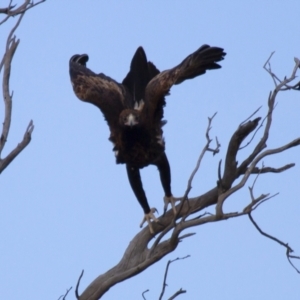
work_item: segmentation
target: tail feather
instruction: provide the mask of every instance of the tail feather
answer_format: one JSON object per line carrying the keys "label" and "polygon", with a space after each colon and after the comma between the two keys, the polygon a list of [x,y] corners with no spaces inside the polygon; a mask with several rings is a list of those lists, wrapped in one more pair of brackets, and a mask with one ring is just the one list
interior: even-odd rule
{"label": "tail feather", "polygon": [[132,94],[135,101],[139,101],[143,98],[144,92],[144,90],[148,82],[148,64],[147,60],[146,55],[142,47],[139,47],[136,51],[132,59],[130,67],[130,70],[124,79],[122,83],[124,85],[129,89]]}

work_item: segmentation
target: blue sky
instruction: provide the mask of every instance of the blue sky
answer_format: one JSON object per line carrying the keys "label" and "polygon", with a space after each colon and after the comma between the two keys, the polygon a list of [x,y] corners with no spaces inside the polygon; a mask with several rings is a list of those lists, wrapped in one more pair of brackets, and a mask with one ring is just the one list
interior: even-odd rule
{"label": "blue sky", "polygon": [[[102,72],[118,81],[122,80],[127,73],[132,56],[138,46],[143,46],[149,59],[161,70],[173,67],[204,43],[225,48],[227,55],[220,69],[173,87],[167,101],[165,116],[169,123],[164,128],[167,153],[171,165],[173,194],[178,197],[184,194],[188,178],[204,145],[207,118],[218,112],[212,126],[211,137],[218,136],[222,151],[215,157],[208,152],[193,183],[192,196],[200,195],[216,185],[218,161],[225,157],[228,142],[236,127],[259,107],[263,106],[258,115],[264,117],[267,110],[267,97],[274,83],[262,67],[272,51],[277,51],[271,61],[273,70],[280,78],[290,74],[294,65],[293,57],[300,57],[299,30],[299,1],[182,1],[131,1],[48,1],[27,12],[16,34],[21,40],[12,64],[11,88],[14,92],[12,124],[8,141],[3,154],[7,154],[21,139],[30,120],[34,121],[35,127],[31,143],[1,175],[0,261],[1,295],[3,299],[56,299],[71,286],[75,286],[81,270],[86,270],[80,286],[80,292],[97,276],[115,265],[121,258],[128,244],[139,230],[142,211],[130,188],[124,166],[115,164],[112,146],[108,140],[108,128],[97,108],[78,100],[72,91],[68,71],[68,60],[75,53],[89,53],[88,67],[97,72]],[[148,288],[147,299],[157,299],[161,289],[166,262],[177,257],[191,255],[189,259],[172,264],[168,279],[167,296],[182,288],[188,292],[177,299],[300,299],[299,276],[286,261],[284,248],[261,236],[246,217],[207,225],[189,230],[198,234],[183,241],[175,251],[141,274],[112,288],[102,299],[142,299],[141,293]],[[295,167],[281,174],[268,174],[260,177],[255,188],[256,195],[280,192],[277,197],[260,206],[253,216],[263,229],[286,242],[300,255],[300,208],[298,192],[299,176],[299,147],[263,160],[266,166],[278,167],[295,161]],[[278,147],[300,136],[300,93],[287,92],[279,95],[268,147]],[[162,212],[163,194],[157,171],[153,166],[142,170],[143,182],[150,204]],[[226,201],[225,211],[238,211],[251,200],[246,187]],[[1,27],[0,46],[3,52],[7,35],[16,20],[12,19]],[[251,150],[246,149],[238,155],[240,160]],[[75,299],[73,290],[67,299]],[[253,177],[246,186],[252,185]]]}

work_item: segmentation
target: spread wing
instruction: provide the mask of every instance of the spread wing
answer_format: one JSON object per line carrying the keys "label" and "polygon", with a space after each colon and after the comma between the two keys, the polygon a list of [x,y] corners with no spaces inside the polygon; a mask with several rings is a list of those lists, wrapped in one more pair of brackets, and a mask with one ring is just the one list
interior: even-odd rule
{"label": "spread wing", "polygon": [[216,63],[222,60],[226,54],[221,47],[211,47],[208,45],[203,45],[196,51],[184,59],[180,64],[173,68],[162,72],[155,76],[148,84],[145,91],[145,111],[149,119],[155,118],[155,113],[161,111],[164,104],[164,98],[168,93],[173,84],[179,84],[185,80],[190,79],[203,74],[208,70],[218,69],[222,67]]}
{"label": "spread wing", "polygon": [[126,102],[126,91],[123,86],[104,74],[96,74],[86,67],[86,63],[88,60],[88,56],[84,54],[82,55],[76,55],[72,56],[69,63],[70,71],[70,76],[74,91],[76,95],[80,100],[94,104],[101,110],[110,128],[118,125],[119,116],[122,110],[128,106]]}

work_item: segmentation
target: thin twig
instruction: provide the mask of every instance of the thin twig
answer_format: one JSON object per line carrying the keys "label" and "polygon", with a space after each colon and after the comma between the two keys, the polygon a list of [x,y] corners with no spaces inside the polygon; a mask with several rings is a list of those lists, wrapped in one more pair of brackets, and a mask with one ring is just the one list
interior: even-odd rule
{"label": "thin twig", "polygon": [[2,25],[4,23],[11,17],[17,16],[17,15],[25,13],[28,10],[46,1],[47,0],[42,0],[35,3],[30,1],[31,0],[25,0],[24,3],[15,9],[16,5],[11,5],[12,1],[13,0],[10,0],[10,4],[6,8],[2,9],[0,9],[0,13],[6,14],[6,16],[1,22],[0,20],[0,25]]}
{"label": "thin twig", "polygon": [[300,270],[296,268],[294,264],[291,262],[290,258],[299,259],[300,259],[300,256],[292,256],[289,254],[295,251],[286,243],[285,243],[278,239],[268,234],[261,230],[261,229],[258,225],[254,220],[251,214],[251,212],[249,212],[248,215],[249,218],[252,223],[259,232],[264,236],[276,242],[286,248],[286,255],[288,260],[291,265],[297,272],[298,273],[300,273]]}
{"label": "thin twig", "polygon": [[169,260],[166,267],[164,277],[162,289],[159,299],[160,300],[162,300],[163,296],[165,292],[165,287],[166,289],[167,284],[166,282],[169,268],[170,264],[178,260],[182,260],[187,258],[191,256],[189,255],[186,256],[181,258],[179,258],[179,257],[173,260]]}
{"label": "thin twig", "polygon": [[178,237],[179,240],[181,241],[186,238],[190,237],[196,234],[197,233],[188,233],[183,235]]}
{"label": "thin twig", "polygon": [[143,299],[146,300],[145,296],[143,295],[148,292],[149,292],[149,289],[145,290],[142,294]]}
{"label": "thin twig", "polygon": [[[276,108],[275,100],[277,95],[279,91],[283,91],[285,86],[291,82],[296,78],[296,72],[298,71],[300,62],[299,63],[299,59],[295,59],[295,64],[294,68],[290,77],[286,78],[286,76],[281,82],[277,77],[271,70],[270,60],[274,53],[273,51],[270,56],[264,65],[264,69],[269,73],[273,80],[275,85],[275,89],[269,94],[268,103],[269,108],[266,120],[267,121],[263,135],[261,139],[253,151],[241,164],[238,169],[238,174],[242,174],[247,167],[253,160],[266,146],[266,141],[268,140],[270,128],[272,123],[272,117],[275,106]],[[279,82],[277,84],[276,80]],[[267,69],[267,65],[269,66]]]}
{"label": "thin twig", "polygon": [[241,126],[244,124],[254,116],[262,107],[261,105],[260,107],[253,112],[247,119],[240,123],[240,127]]}
{"label": "thin twig", "polygon": [[[295,64],[294,68],[290,77],[288,78],[286,77],[282,80],[281,80],[271,71],[271,67],[270,60],[274,53],[273,51],[265,64],[264,63],[264,68],[270,75],[274,82],[276,89],[275,87],[276,92],[281,91],[290,90],[288,89],[294,88],[288,85],[288,84],[296,78],[296,73],[300,65],[300,61],[298,58],[294,58]],[[268,68],[266,67],[267,63],[269,67]],[[277,79],[278,83],[276,81]],[[298,85],[297,83],[296,87]]]}
{"label": "thin twig", "polygon": [[238,150],[241,150],[245,148],[249,145],[250,145],[253,140],[255,137],[257,133],[260,129],[261,128],[262,128],[264,120],[263,120],[260,125],[256,128],[252,135],[250,139],[244,146],[240,146]]}
{"label": "thin twig", "polygon": [[84,270],[82,270],[82,271],[77,282],[75,292],[76,299],[78,300],[80,296],[79,297],[79,292],[78,291],[81,279],[84,273]]}
{"label": "thin twig", "polygon": [[1,14],[9,14],[7,13],[17,5],[12,5],[11,2],[12,4],[12,0],[10,0],[10,1],[9,5],[5,8],[1,8],[0,11]]}
{"label": "thin twig", "polygon": [[65,294],[60,296],[58,299],[59,300],[66,300],[66,297],[71,289],[73,288],[71,287],[68,289],[67,290]]}
{"label": "thin twig", "polygon": [[[176,226],[175,221],[178,217],[181,212],[183,206],[186,201],[188,201],[188,195],[190,191],[192,188],[192,182],[195,175],[198,171],[201,162],[203,158],[206,151],[210,151],[212,150],[208,150],[211,140],[209,136],[209,132],[211,128],[211,124],[214,117],[216,116],[217,112],[211,117],[208,117],[208,124],[205,135],[206,137],[207,142],[202,151],[197,161],[197,163],[192,173],[189,178],[187,186],[187,188],[179,206],[179,208],[174,216],[173,221],[165,228],[163,230],[156,239],[147,255],[148,259],[151,256],[155,248],[159,243],[164,236],[168,232],[174,227]],[[220,146],[217,139],[216,138],[217,144],[217,146],[213,154],[217,153]],[[190,215],[186,214],[182,220],[184,223],[185,219]]]}
{"label": "thin twig", "polygon": [[211,124],[214,117],[216,116],[217,112],[212,115],[214,116],[208,118],[208,124],[207,129],[205,135],[207,140],[206,144],[202,150],[198,159],[196,165],[189,178],[186,190],[178,210],[174,218],[175,220],[181,211],[185,201],[188,199],[188,195],[192,188],[192,182],[196,173],[197,173],[200,167],[201,162],[204,156],[207,151],[212,151],[214,154],[219,152],[219,150],[220,144],[219,144],[217,139],[216,138],[217,144],[216,149],[210,149],[209,146],[212,140],[209,136],[209,133],[211,128]]}
{"label": "thin twig", "polygon": [[[256,209],[259,205],[268,200],[278,195],[278,193],[269,197],[269,193],[267,194],[263,194],[258,197],[255,198],[253,190],[254,190],[254,187],[257,181],[259,176],[262,173],[258,173],[253,182],[252,186],[250,188],[250,186],[248,187],[250,194],[251,199],[251,203],[244,208],[242,212],[247,213],[251,212]],[[264,167],[264,165],[262,162],[262,167]]]}
{"label": "thin twig", "polygon": [[[266,62],[265,63],[263,67],[271,76],[272,80],[273,78],[274,84],[276,87],[277,85],[275,78],[276,79],[279,81],[280,81],[275,74],[273,74],[271,70],[271,66],[270,61],[275,52],[274,50],[270,55]],[[268,69],[267,67],[268,64]]]}
{"label": "thin twig", "polygon": [[256,167],[252,170],[252,174],[256,174],[273,173],[280,173],[289,169],[295,166],[295,163],[291,163],[279,168],[267,167],[261,168]]}
{"label": "thin twig", "polygon": [[0,175],[6,167],[10,164],[23,149],[30,143],[31,139],[31,135],[33,131],[34,127],[32,120],[31,120],[24,134],[23,139],[4,159],[0,159]]}
{"label": "thin twig", "polygon": [[257,133],[263,126],[266,119],[268,118],[269,114],[273,113],[273,112],[275,109],[277,105],[277,103],[274,103],[274,106],[269,110],[267,114],[263,119],[259,126],[257,127],[253,133],[252,137],[250,139],[244,146],[240,146],[239,150],[241,150],[245,148],[249,145],[250,145]]}
{"label": "thin twig", "polygon": [[260,205],[266,201],[271,199],[279,195],[279,192],[276,193],[270,196],[267,196],[270,194],[264,195],[266,198],[264,198],[253,205],[252,210],[253,211]]}
{"label": "thin twig", "polygon": [[274,149],[270,149],[263,152],[254,159],[249,167],[245,173],[241,181],[233,187],[231,188],[227,191],[220,195],[219,194],[218,201],[216,207],[216,214],[219,218],[223,213],[222,209],[224,201],[231,195],[244,186],[252,172],[252,171],[259,161],[265,157],[271,155],[279,153],[284,151],[290,148],[300,145],[300,138],[299,138],[281,147],[276,148]]}
{"label": "thin twig", "polygon": [[181,294],[186,293],[186,290],[179,289],[181,290],[179,290],[172,296],[167,300],[172,300],[176,298],[177,296]]}
{"label": "thin twig", "polygon": [[[250,193],[252,202],[256,201],[255,200],[255,198],[253,192],[254,187],[258,179],[258,177],[259,177],[261,173],[258,173],[257,176],[255,176],[252,186],[250,187],[249,188]],[[262,168],[264,167],[264,163],[262,161]]]}
{"label": "thin twig", "polygon": [[[292,81],[296,78],[296,73],[299,68],[299,60],[295,59],[296,64],[295,65],[291,75],[289,78],[286,78],[278,84],[277,83],[273,73],[272,73],[270,65],[270,60],[274,52],[273,52],[268,59],[264,65],[264,69],[269,73],[274,81],[275,85],[275,89],[269,94],[268,101],[268,111],[267,115],[263,121],[266,119],[267,120],[262,138],[260,140],[251,154],[242,162],[237,171],[238,175],[244,174],[248,166],[259,153],[266,147],[266,143],[268,139],[269,135],[270,128],[272,123],[272,118],[273,112],[276,106],[275,100],[278,92],[283,90],[282,88],[287,84]],[[265,67],[269,64],[269,68]]]}

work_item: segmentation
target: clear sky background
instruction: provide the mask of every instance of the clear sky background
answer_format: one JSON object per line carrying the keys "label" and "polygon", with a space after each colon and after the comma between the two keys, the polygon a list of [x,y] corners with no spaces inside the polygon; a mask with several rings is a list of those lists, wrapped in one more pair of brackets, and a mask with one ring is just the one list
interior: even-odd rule
{"label": "clear sky background", "polygon": [[[27,12],[16,34],[21,40],[12,64],[11,88],[14,92],[12,123],[9,138],[3,154],[7,154],[21,139],[30,120],[34,121],[35,127],[31,143],[1,175],[0,232],[0,281],[1,299],[18,300],[36,299],[55,300],[72,285],[73,289],[67,299],[75,299],[74,288],[81,271],[86,270],[80,286],[80,292],[96,277],[118,263],[130,241],[138,232],[142,211],[130,188],[124,166],[115,164],[108,128],[98,109],[77,99],[72,90],[68,70],[68,60],[75,53],[89,53],[88,67],[98,73],[102,72],[120,82],[128,72],[130,61],[137,47],[143,46],[149,59],[161,70],[173,67],[204,43],[225,48],[227,55],[220,70],[211,72],[172,88],[165,111],[168,123],[164,128],[167,154],[171,165],[173,194],[181,197],[185,192],[187,181],[205,141],[207,118],[217,112],[211,133],[212,137],[218,136],[222,151],[214,157],[208,152],[193,183],[190,196],[198,196],[216,185],[219,159],[224,160],[229,139],[240,123],[259,107],[263,106],[258,115],[264,117],[267,111],[267,97],[274,84],[262,67],[272,51],[277,51],[271,60],[273,71],[282,78],[290,74],[294,66],[294,56],[300,57],[300,43],[299,0],[279,1],[270,0],[260,1],[81,1],[49,1]],[[188,230],[198,234],[183,241],[175,251],[139,275],[113,287],[102,299],[142,299],[141,293],[148,288],[147,299],[158,299],[167,260],[188,255],[192,257],[171,265],[166,296],[170,296],[181,287],[188,292],[177,299],[300,299],[300,277],[286,260],[284,248],[260,235],[247,218],[243,217]],[[263,193],[281,194],[259,207],[252,215],[264,230],[288,243],[300,256],[300,203],[299,199],[300,147],[263,160],[266,166],[280,167],[295,161],[295,167],[281,174],[267,174],[259,178],[255,190],[257,196]],[[268,147],[278,147],[300,136],[300,92],[286,92],[279,95]],[[142,170],[143,182],[150,205],[163,212],[163,193],[157,171],[153,166]],[[240,210],[251,200],[246,186],[243,191],[228,199],[225,206],[227,212]],[[0,28],[0,49],[3,54],[7,35],[17,19],[12,19]],[[251,147],[238,154],[240,162],[249,152]],[[1,7],[5,6],[10,1],[1,1]],[[254,177],[246,185],[252,185]],[[3,104],[0,108],[3,117]]]}

